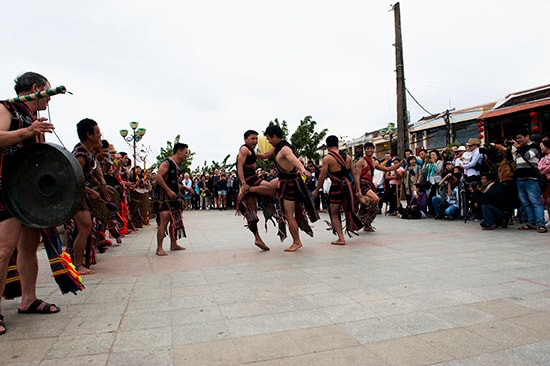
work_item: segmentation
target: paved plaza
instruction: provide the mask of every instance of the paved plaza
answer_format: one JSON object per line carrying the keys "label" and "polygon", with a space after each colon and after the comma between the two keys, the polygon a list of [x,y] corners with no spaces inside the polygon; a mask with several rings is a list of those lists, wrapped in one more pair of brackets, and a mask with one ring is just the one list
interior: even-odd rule
{"label": "paved plaza", "polygon": [[326,213],[314,224],[315,238],[302,235],[304,247],[296,253],[282,252],[292,241],[280,242],[272,225],[262,234],[271,251],[262,253],[253,244],[253,236],[244,227],[244,220],[232,211],[195,211],[184,213],[188,238],[179,242],[188,249],[161,257],[155,256],[156,236],[154,224],[124,238],[123,243],[98,256],[97,274],[85,277],[85,290],[77,295],[62,295],[51,277],[44,250],[40,251],[39,297],[61,306],[62,312],[50,315],[17,315],[18,301],[3,301],[3,312],[8,330],[0,339],[0,365],[32,365],[51,366],[78,365],[300,365],[550,365],[550,235],[517,230],[518,225],[492,231],[481,231],[478,222],[419,220],[406,221],[395,217],[378,217],[375,222],[376,233],[361,232],[343,247],[328,244],[335,238],[325,225]]}

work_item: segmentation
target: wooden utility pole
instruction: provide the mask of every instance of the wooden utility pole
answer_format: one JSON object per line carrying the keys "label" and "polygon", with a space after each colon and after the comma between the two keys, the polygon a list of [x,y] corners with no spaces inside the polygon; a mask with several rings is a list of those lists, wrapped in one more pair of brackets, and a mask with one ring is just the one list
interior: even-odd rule
{"label": "wooden utility pole", "polygon": [[394,43],[396,58],[396,78],[397,100],[397,150],[398,156],[403,157],[405,149],[409,148],[408,115],[407,111],[405,79],[404,71],[403,50],[401,30],[400,11],[399,1],[391,8],[394,12],[395,34],[395,45]]}

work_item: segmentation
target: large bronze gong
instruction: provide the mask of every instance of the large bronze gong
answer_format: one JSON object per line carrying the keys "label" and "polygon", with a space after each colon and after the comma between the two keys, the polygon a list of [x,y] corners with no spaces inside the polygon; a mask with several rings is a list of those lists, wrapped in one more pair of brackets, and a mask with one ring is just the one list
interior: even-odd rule
{"label": "large bronze gong", "polygon": [[26,226],[37,228],[52,227],[66,222],[74,216],[80,207],[84,193],[84,177],[82,169],[77,159],[68,151],[62,147],[51,143],[37,143],[24,146],[16,152],[3,171],[3,196],[5,205],[12,215]]}

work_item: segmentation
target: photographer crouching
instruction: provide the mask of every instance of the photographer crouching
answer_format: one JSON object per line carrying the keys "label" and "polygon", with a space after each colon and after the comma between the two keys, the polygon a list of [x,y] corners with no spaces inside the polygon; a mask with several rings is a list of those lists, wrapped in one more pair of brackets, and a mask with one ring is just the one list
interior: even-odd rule
{"label": "photographer crouching", "polygon": [[462,168],[457,166],[452,169],[452,172],[448,173],[439,183],[438,188],[438,194],[432,198],[432,202],[434,209],[436,219],[456,219],[460,214],[460,203],[459,196],[461,188]]}
{"label": "photographer crouching", "polygon": [[481,183],[477,188],[471,184],[468,188],[472,195],[472,198],[475,206],[480,208],[484,218],[480,221],[480,226],[482,226],[483,230],[493,230],[497,228],[497,226],[507,227],[508,223],[508,214],[503,192],[494,173],[490,172],[481,174]]}

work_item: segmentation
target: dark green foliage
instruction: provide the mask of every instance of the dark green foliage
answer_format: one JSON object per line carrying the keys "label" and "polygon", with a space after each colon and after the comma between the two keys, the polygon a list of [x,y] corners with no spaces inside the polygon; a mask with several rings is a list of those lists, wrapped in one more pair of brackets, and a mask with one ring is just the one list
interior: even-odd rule
{"label": "dark green foliage", "polygon": [[[297,157],[302,157],[308,160],[320,160],[320,155],[317,151],[328,131],[326,128],[319,132],[314,132],[317,122],[313,120],[311,116],[306,116],[300,123],[294,134],[290,137],[290,143],[294,146]],[[229,154],[220,162],[212,160],[209,165],[205,160],[202,166],[194,169],[193,173],[213,172],[216,169],[224,169],[227,173],[236,168],[236,163],[235,159],[230,159],[231,155]],[[172,156],[173,145],[180,142],[180,135],[177,135],[173,142],[167,141],[167,146],[161,149],[160,153],[157,157],[157,163],[151,166],[150,170],[158,169],[159,163],[168,157]],[[283,120],[281,122],[276,118],[268,123],[271,125],[276,125],[282,128],[284,139],[288,139],[289,134],[287,121]],[[180,164],[180,168],[183,173],[191,173],[190,167],[195,153],[189,149],[187,161]],[[257,160],[257,167],[266,170],[274,167],[274,155],[266,160]],[[261,134],[265,133],[264,129]]]}
{"label": "dark green foliage", "polygon": [[321,157],[317,151],[328,131],[326,128],[319,132],[315,132],[315,127],[317,122],[313,120],[311,116],[306,116],[300,123],[300,124],[290,139],[291,144],[294,146],[296,155],[299,157],[303,157],[309,160],[317,160]]}

